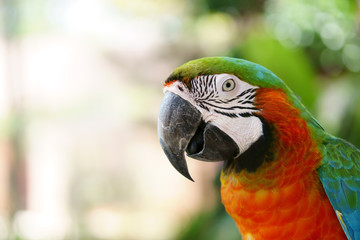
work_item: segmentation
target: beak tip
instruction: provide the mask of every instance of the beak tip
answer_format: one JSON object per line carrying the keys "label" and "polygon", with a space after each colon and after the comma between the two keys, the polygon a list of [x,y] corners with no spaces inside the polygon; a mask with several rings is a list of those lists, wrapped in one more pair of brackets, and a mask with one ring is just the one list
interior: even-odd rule
{"label": "beak tip", "polygon": [[187,175],[183,174],[182,175],[188,179],[193,182],[195,182],[189,173],[185,174]]}
{"label": "beak tip", "polygon": [[183,176],[193,182],[194,182],[193,178],[191,177],[190,172],[189,174],[187,167],[186,169],[182,168],[181,169],[176,166],[175,167],[173,163],[172,163],[176,170]]}
{"label": "beak tip", "polygon": [[174,151],[170,146],[165,143],[162,137],[160,137],[159,140],[160,140],[160,144],[165,154],[172,165],[178,172],[186,178],[194,182],[188,170],[188,169],[184,154],[182,151]]}

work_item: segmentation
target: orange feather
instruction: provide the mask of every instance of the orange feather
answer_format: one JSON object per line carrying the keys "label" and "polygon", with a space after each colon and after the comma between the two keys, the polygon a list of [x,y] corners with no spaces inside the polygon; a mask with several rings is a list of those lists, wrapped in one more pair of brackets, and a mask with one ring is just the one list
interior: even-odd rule
{"label": "orange feather", "polygon": [[299,110],[292,106],[283,90],[274,89],[258,89],[254,104],[261,110],[261,115],[273,128],[274,140],[274,160],[270,162],[265,162],[253,173],[242,169],[239,173],[234,170],[227,172],[223,172],[221,178],[221,190],[222,200],[228,213],[233,217],[241,233],[246,237],[259,240],[268,239],[347,239],[318,178],[316,169],[321,160],[322,156],[313,138],[305,120],[301,118]]}

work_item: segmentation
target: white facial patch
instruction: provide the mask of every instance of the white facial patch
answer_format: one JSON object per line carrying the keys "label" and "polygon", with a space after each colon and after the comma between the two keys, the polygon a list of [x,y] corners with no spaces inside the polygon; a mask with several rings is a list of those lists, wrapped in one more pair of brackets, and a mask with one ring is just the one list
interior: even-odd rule
{"label": "white facial patch", "polygon": [[164,89],[164,92],[170,91],[178,95],[192,104],[201,112],[203,119],[206,123],[210,123],[214,125],[230,136],[238,145],[241,154],[247,150],[254,142],[256,142],[263,133],[263,129],[261,120],[252,114],[259,111],[254,105],[255,94],[257,87],[249,84],[230,74],[217,74],[215,75],[209,75],[199,76],[191,81],[191,90],[181,82],[177,81]]}

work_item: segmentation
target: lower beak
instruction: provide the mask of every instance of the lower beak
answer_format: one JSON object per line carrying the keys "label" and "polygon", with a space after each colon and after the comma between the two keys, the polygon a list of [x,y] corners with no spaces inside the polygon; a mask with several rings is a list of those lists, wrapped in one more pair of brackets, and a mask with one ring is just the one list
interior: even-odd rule
{"label": "lower beak", "polygon": [[207,124],[203,121],[199,110],[188,101],[171,92],[167,92],[161,104],[158,121],[158,133],[161,146],[167,157],[176,170],[191,181],[194,181],[189,174],[184,154],[186,150],[188,156],[195,159],[205,161],[223,161],[235,158],[239,153],[239,149],[236,143],[230,137],[217,127],[209,123]]}

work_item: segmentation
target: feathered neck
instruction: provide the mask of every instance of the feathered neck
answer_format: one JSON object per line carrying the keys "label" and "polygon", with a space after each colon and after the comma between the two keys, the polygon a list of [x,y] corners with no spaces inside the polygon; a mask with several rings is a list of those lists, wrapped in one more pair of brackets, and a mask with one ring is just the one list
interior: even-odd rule
{"label": "feathered neck", "polygon": [[[279,187],[287,184],[291,184],[316,169],[321,159],[321,155],[316,143],[313,139],[307,123],[301,116],[299,110],[292,105],[287,96],[281,89],[270,89],[260,88],[257,92],[255,100],[256,107],[260,110],[259,116],[268,128],[263,130],[268,141],[262,141],[262,144],[253,145],[253,149],[249,149],[257,155],[251,154],[247,157],[236,159],[224,169],[223,176],[232,175],[234,183],[243,185],[243,187],[257,189],[275,186]],[[244,163],[248,163],[259,162],[259,158],[263,160],[255,169],[251,169],[244,167]]]}

